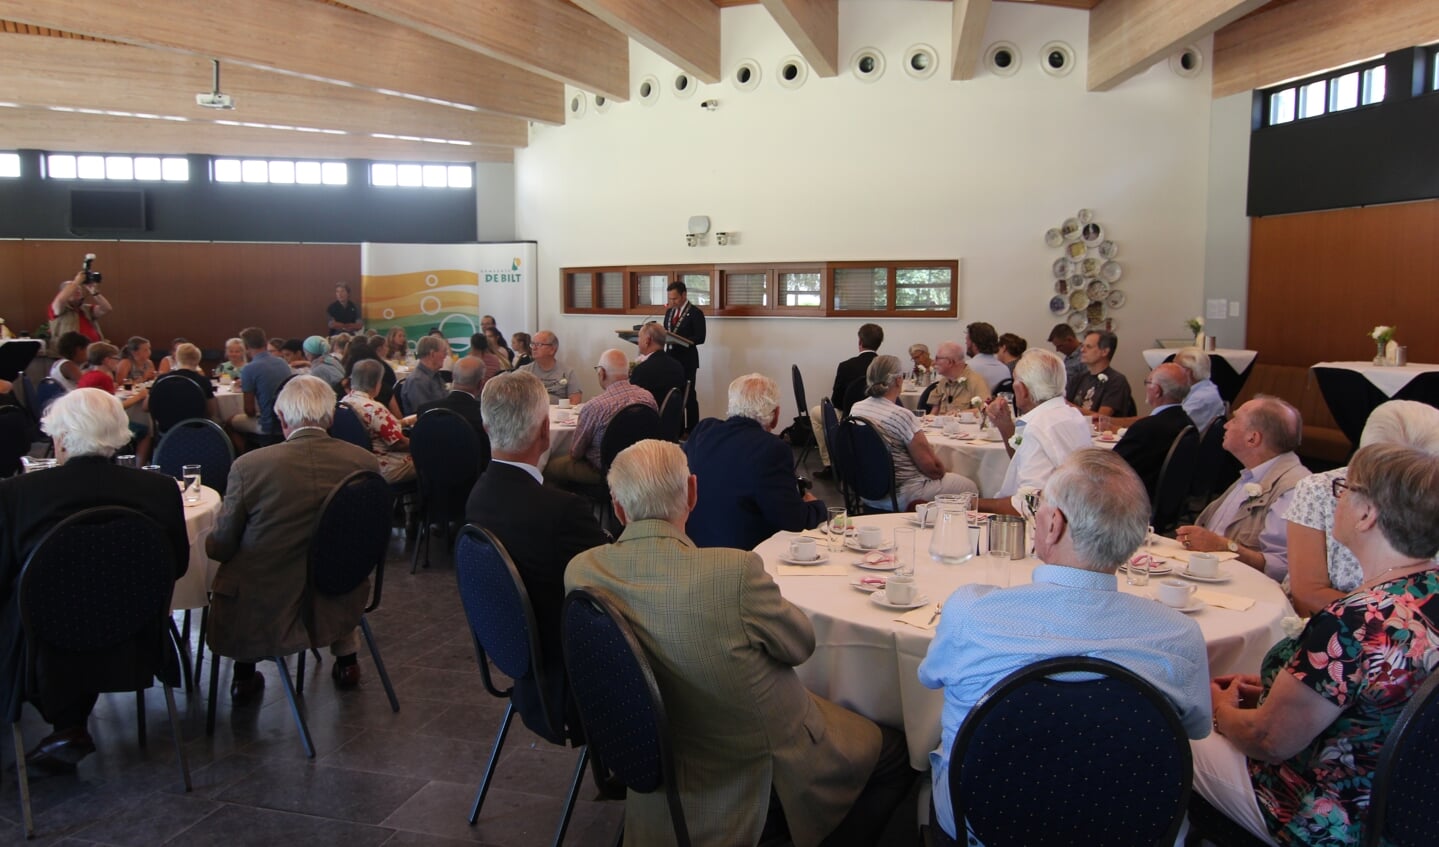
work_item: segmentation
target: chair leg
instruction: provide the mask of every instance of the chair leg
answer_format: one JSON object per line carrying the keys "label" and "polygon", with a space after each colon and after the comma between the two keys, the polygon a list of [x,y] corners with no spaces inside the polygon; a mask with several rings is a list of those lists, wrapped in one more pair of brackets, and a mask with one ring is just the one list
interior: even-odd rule
{"label": "chair leg", "polygon": [[218,656],[212,655],[209,684],[206,723],[206,737],[213,737],[215,730],[218,693],[219,669],[219,661]]}
{"label": "chair leg", "polygon": [[147,724],[145,708],[145,690],[142,688],[136,690],[137,726],[137,732],[138,746],[143,749],[147,746]]}
{"label": "chair leg", "polygon": [[289,676],[288,666],[283,656],[276,656],[272,659],[279,665],[281,681],[284,687],[289,704],[301,736],[301,740],[308,758],[313,759],[317,755],[306,723],[300,711],[295,689]]}
{"label": "chair leg", "polygon": [[398,712],[400,707],[398,700],[382,659],[366,616],[362,615],[360,621],[360,627],[376,666],[376,670],[381,680],[392,708],[392,712]]}
{"label": "chair leg", "polygon": [[15,721],[12,725],[12,734],[16,763],[23,823],[27,839],[34,837],[35,831],[30,796],[23,738],[19,723]]}
{"label": "chair leg", "polygon": [[173,737],[182,774],[184,789],[188,794],[192,789],[192,784],[187,756],[172,687],[168,683],[163,686]]}
{"label": "chair leg", "polygon": [[[200,619],[198,646],[195,657],[195,662],[194,679],[199,680],[201,676],[204,653],[204,649],[206,644],[208,620],[208,606],[202,608]],[[212,662],[215,658],[212,654]]]}
{"label": "chair leg", "polygon": [[560,847],[569,824],[579,789],[582,782],[586,765],[589,757],[587,745],[581,745],[571,785],[567,797],[567,802],[556,832],[553,843],[554,847]]}
{"label": "chair leg", "polygon": [[489,760],[470,813],[468,821],[472,827],[476,824],[503,746],[507,732],[515,715],[515,710],[512,700],[508,705],[495,739]]}
{"label": "chair leg", "polygon": [[303,695],[306,660],[307,656],[306,651],[302,650],[298,653],[295,688],[298,695]]}
{"label": "chair leg", "polygon": [[413,575],[417,573],[421,556],[421,549],[425,547],[425,556],[428,561],[428,542],[431,531],[427,515],[422,507],[420,514],[420,523],[414,547],[412,553],[412,564],[410,573]]}
{"label": "chair leg", "polygon": [[177,627],[173,618],[170,619],[170,626],[171,634],[180,653],[184,687],[187,694],[193,694],[194,688],[194,677],[191,670],[193,657],[191,653],[188,639],[189,621],[189,610],[185,614],[185,623],[183,627]]}

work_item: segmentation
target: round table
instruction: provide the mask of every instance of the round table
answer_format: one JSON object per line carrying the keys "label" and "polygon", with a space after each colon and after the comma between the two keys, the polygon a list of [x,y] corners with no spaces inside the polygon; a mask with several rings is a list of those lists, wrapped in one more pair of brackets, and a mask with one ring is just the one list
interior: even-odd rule
{"label": "round table", "polygon": [[551,405],[549,409],[550,431],[550,448],[540,458],[538,466],[543,471],[551,455],[568,455],[577,426],[579,412],[582,404],[562,411],[557,405]]}
{"label": "round table", "polygon": [[[935,632],[895,620],[901,613],[881,608],[849,583],[869,573],[851,565],[861,556],[844,550],[829,561],[846,566],[843,575],[800,575],[788,568],[781,574],[779,558],[795,533],[780,532],[755,548],[786,598],[804,611],[812,622],[816,637],[816,651],[797,671],[805,686],[814,692],[883,724],[905,729],[912,767],[928,770],[928,753],[939,744],[944,693],[921,686],[916,674]],[[1235,672],[1258,673],[1261,658],[1283,635],[1280,620],[1295,613],[1277,583],[1254,570],[1232,561],[1220,565],[1231,577],[1227,583],[1200,587],[1256,600],[1244,613],[1210,606],[1194,614],[1207,642],[1211,676]],[[1027,584],[1038,559],[1011,560],[983,555],[957,565],[939,564],[928,557],[931,529],[916,532],[916,579],[933,609],[961,585],[977,583],[1009,586]],[[856,524],[882,526],[888,539],[895,527],[912,525],[913,514],[861,516]],[[1118,587],[1124,592],[1152,595],[1153,588],[1128,587],[1121,572]],[[1174,542],[1163,538],[1151,551],[1181,550]],[[979,549],[988,549],[983,538]]]}
{"label": "round table", "polygon": [[901,404],[910,411],[914,411],[918,409],[918,403],[927,385],[916,386],[906,381],[899,398]]}
{"label": "round table", "polygon": [[244,395],[239,389],[239,383],[236,381],[227,386],[215,384],[214,389],[214,395],[217,406],[217,421],[223,424],[244,411],[243,399]]}
{"label": "round table", "polygon": [[216,522],[222,499],[218,492],[208,486],[202,486],[200,502],[194,505],[184,504],[187,532],[190,544],[189,564],[184,576],[175,582],[170,609],[174,610],[200,608],[208,606],[208,591],[218,564],[208,557],[205,550],[205,543]]}
{"label": "round table", "polygon": [[[981,432],[971,413],[961,418],[960,430],[955,437],[943,434],[943,417],[924,423],[925,436],[945,470],[964,476],[976,483],[981,497],[995,497],[1003,482],[1010,463],[1010,457],[1002,441],[997,438],[998,432],[992,426]],[[1103,440],[1097,437],[1093,441],[1094,446],[1112,449],[1118,436]],[[992,436],[994,441],[985,437]]]}

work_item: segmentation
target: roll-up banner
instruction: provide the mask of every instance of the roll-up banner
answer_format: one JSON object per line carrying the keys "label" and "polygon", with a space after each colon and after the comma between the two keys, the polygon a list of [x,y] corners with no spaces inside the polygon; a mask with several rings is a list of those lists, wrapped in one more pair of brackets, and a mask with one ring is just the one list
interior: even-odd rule
{"label": "roll-up banner", "polygon": [[365,243],[361,244],[361,311],[365,326],[384,332],[395,326],[403,327],[412,349],[418,339],[438,328],[457,354],[468,352],[470,335],[479,331],[481,315],[493,315],[506,340],[516,331],[535,332],[537,323],[536,243],[530,242],[469,244],[409,244]]}

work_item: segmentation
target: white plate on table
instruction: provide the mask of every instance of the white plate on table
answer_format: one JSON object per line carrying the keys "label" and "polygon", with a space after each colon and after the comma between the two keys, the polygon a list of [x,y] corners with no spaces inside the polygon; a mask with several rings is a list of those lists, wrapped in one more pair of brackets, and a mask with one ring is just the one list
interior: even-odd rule
{"label": "white plate on table", "polygon": [[872,577],[862,577],[851,582],[850,585],[857,590],[867,593],[871,593],[884,590],[886,586],[887,577]]}
{"label": "white plate on table", "polygon": [[883,608],[898,611],[911,610],[928,604],[930,600],[927,593],[920,592],[910,604],[893,604],[888,601],[886,592],[876,591],[869,596],[870,603]]}
{"label": "white plate on table", "polygon": [[[1170,574],[1175,570],[1172,566],[1166,562],[1161,562],[1150,568],[1149,572],[1150,576],[1165,576]],[[1120,566],[1120,570],[1127,572],[1129,568],[1127,563]]]}
{"label": "white plate on table", "polygon": [[1227,569],[1220,568],[1216,576],[1201,576],[1190,572],[1187,567],[1176,572],[1176,575],[1198,582],[1215,584],[1229,582],[1231,577]]}
{"label": "white plate on table", "polygon": [[845,548],[851,551],[864,554],[876,552],[887,552],[896,548],[893,542],[887,542],[875,547],[866,547],[861,545],[856,538],[851,538],[846,541]]}
{"label": "white plate on table", "polygon": [[[1192,599],[1188,605],[1181,607],[1168,606],[1176,611],[1186,614],[1194,614],[1205,608],[1207,604],[1202,600],[1196,599]],[[1156,596],[1155,601],[1167,606],[1168,604],[1163,604]]]}
{"label": "white plate on table", "polygon": [[829,561],[829,556],[824,552],[819,552],[816,558],[807,560],[798,560],[790,558],[788,554],[780,554],[777,558],[782,562],[786,564],[800,566],[809,566],[822,564]]}
{"label": "white plate on table", "polygon": [[878,571],[893,571],[899,568],[900,564],[897,560],[891,559],[885,561],[874,563],[869,562],[863,559],[858,559],[853,562],[854,566],[865,570]]}

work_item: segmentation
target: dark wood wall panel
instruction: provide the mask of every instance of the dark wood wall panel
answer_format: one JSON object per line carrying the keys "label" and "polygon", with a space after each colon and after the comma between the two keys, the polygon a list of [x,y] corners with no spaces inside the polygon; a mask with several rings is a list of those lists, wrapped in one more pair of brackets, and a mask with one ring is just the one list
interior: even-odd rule
{"label": "dark wood wall panel", "polygon": [[1420,202],[1257,218],[1252,219],[1247,341],[1265,363],[1306,366],[1322,360],[1368,360],[1376,351],[1367,334],[1378,324],[1396,325],[1398,342],[1407,345],[1410,362],[1439,362],[1439,335],[1432,326],[1439,313],[1439,201]]}
{"label": "dark wood wall panel", "polygon": [[325,310],[337,281],[349,282],[358,297],[360,277],[360,246],[353,244],[188,243],[120,241],[0,241],[0,315],[14,331],[32,330],[45,319],[45,310],[60,281],[74,276],[86,252],[96,253],[95,269],[104,273],[103,291],[116,310],[101,323],[107,337],[121,343],[130,335],[143,335],[163,349],[175,335],[187,337],[203,348],[217,347],[247,325],[262,326],[270,336],[293,337],[326,333]]}

